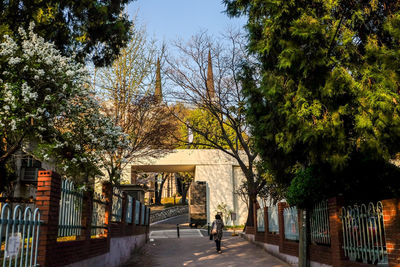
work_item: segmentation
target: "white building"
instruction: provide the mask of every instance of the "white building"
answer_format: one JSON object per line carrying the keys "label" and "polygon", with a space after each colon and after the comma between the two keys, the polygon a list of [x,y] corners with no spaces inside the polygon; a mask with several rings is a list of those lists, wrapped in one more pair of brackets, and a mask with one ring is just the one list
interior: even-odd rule
{"label": "white building", "polygon": [[247,218],[247,206],[235,192],[245,178],[238,164],[236,159],[226,154],[219,150],[209,149],[181,149],[179,150],[173,150],[158,158],[154,158],[146,160],[142,159],[139,161],[131,163],[130,168],[126,168],[123,175],[126,180],[130,180],[131,171],[142,172],[194,172],[194,182],[206,182],[207,193],[206,196],[206,205],[207,221],[211,223],[214,219],[214,215],[218,212],[218,205],[226,205],[226,210],[236,213],[237,219],[233,222],[229,219],[224,223],[228,225],[244,225]]}

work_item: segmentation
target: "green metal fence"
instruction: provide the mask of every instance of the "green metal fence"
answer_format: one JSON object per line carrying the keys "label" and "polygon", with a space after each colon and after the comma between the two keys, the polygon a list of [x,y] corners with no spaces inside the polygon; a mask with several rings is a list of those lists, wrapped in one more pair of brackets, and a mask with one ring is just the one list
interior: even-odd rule
{"label": "green metal fence", "polygon": [[360,206],[356,205],[342,208],[342,216],[341,216],[343,231],[343,246],[344,254],[352,261],[361,261],[365,263],[383,266],[388,264],[386,247],[385,234],[383,219],[383,207],[381,202],[377,202],[377,204],[369,203],[368,206],[364,204]]}
{"label": "green metal fence", "polygon": [[128,223],[132,223],[132,219],[133,215],[132,217],[133,207],[133,197],[129,195],[127,195],[126,213],[126,222]]}
{"label": "green metal fence", "polygon": [[82,225],[81,222],[82,214],[83,194],[82,190],[76,189],[74,184],[72,181],[65,179],[62,180],[61,192],[60,207],[59,214],[58,237],[73,236],[77,236],[81,234]]}
{"label": "green metal fence", "polygon": [[7,266],[38,266],[37,261],[37,256],[40,228],[40,211],[36,208],[33,212],[30,207],[26,207],[23,212],[22,206],[18,205],[12,210],[9,204],[6,204],[2,206],[0,218],[0,240],[2,245],[1,250],[1,257],[0,262],[3,267]]}
{"label": "green metal fence", "polygon": [[115,187],[113,188],[112,207],[112,222],[121,222],[122,218],[122,204],[123,196],[122,192],[119,188]]}
{"label": "green metal fence", "polygon": [[311,242],[315,244],[323,244],[330,245],[330,237],[329,218],[328,201],[322,201],[316,204],[310,211],[310,230]]}
{"label": "green metal fence", "polygon": [[274,233],[279,233],[278,213],[278,206],[276,205],[274,206],[272,206],[268,207],[268,231]]}
{"label": "green metal fence", "polygon": [[289,240],[299,240],[298,218],[298,214],[297,207],[293,206],[295,207],[289,207],[284,209],[283,213],[284,223],[284,228],[285,238]]}
{"label": "green metal fence", "polygon": [[260,232],[264,232],[265,230],[264,213],[264,208],[261,208],[257,209],[257,231]]}
{"label": "green metal fence", "polygon": [[91,236],[98,237],[104,236],[106,227],[105,222],[105,214],[107,203],[104,196],[100,195],[101,194],[94,193],[93,198],[93,206],[91,224]]}

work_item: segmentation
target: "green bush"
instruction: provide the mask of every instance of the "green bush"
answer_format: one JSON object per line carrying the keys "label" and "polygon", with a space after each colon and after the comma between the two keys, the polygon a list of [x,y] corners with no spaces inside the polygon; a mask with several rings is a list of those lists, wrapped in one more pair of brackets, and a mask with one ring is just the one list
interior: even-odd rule
{"label": "green bush", "polygon": [[321,179],[316,171],[311,167],[304,169],[300,170],[296,173],[295,177],[291,182],[286,194],[286,199],[290,205],[295,205],[300,208],[305,208],[310,207],[324,198],[325,194],[325,188],[324,179]]}

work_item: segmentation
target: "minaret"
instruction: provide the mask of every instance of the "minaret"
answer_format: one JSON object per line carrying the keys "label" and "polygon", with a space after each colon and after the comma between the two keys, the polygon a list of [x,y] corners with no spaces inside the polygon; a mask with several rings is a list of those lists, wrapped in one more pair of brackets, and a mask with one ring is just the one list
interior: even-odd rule
{"label": "minaret", "polygon": [[154,94],[156,98],[157,103],[160,104],[162,101],[162,96],[161,79],[160,62],[159,57],[157,60],[156,71],[156,75],[155,90],[155,94]]}
{"label": "minaret", "polygon": [[207,97],[212,100],[213,99],[215,98],[215,94],[214,83],[212,66],[211,53],[209,49],[208,58],[208,63],[207,78],[206,85],[207,93]]}

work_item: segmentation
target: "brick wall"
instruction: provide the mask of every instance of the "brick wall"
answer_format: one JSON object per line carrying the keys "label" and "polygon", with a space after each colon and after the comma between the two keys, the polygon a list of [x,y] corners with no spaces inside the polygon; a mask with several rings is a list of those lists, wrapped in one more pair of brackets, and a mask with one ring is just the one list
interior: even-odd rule
{"label": "brick wall", "polygon": [[400,266],[400,199],[390,199],[382,201],[383,207],[383,211],[385,230],[386,244],[388,255],[389,263],[389,267]]}
{"label": "brick wall", "polygon": [[[111,223],[112,195],[112,188],[110,184],[103,184],[103,194],[107,202],[105,216],[105,224],[107,228],[105,237],[95,238],[91,238],[91,226],[92,206],[93,192],[84,192],[81,223],[83,227],[80,234],[74,241],[58,242],[58,223],[61,189],[61,177],[56,173],[49,171],[39,171],[36,202],[37,207],[40,208],[42,224],[40,230],[38,254],[38,263],[42,266],[49,266],[53,267],[62,266],[77,262],[110,252],[110,238],[115,237],[133,236],[135,235],[148,234],[149,230],[149,225],[137,225],[125,222],[126,214],[126,196],[124,195],[123,201],[122,218],[121,222],[115,223]],[[132,214],[134,214],[135,205],[134,204]]]}

